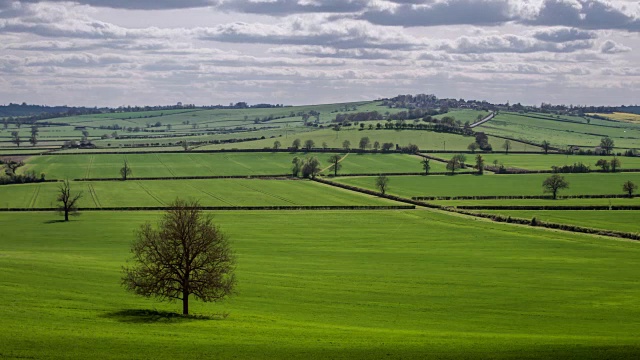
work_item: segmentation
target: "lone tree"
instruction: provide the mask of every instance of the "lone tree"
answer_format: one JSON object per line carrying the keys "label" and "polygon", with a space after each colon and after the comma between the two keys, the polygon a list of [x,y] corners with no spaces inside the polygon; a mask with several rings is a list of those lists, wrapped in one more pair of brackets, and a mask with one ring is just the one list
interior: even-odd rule
{"label": "lone tree", "polygon": [[304,148],[306,151],[310,151],[315,145],[315,143],[314,141],[309,139],[310,140],[306,140],[304,144]]}
{"label": "lone tree", "polygon": [[606,152],[606,154],[610,154],[614,147],[614,140],[608,137],[604,137],[601,139],[600,148]]}
{"label": "lone tree", "polygon": [[610,160],[611,171],[614,172],[615,172],[620,168],[621,164],[620,160],[619,160],[615,155],[611,161]]}
{"label": "lone tree", "polygon": [[301,144],[301,140],[299,139],[295,139],[292,143],[292,149],[294,150],[298,150],[300,148]]}
{"label": "lone tree", "polygon": [[128,177],[128,176],[132,174],[132,170],[131,169],[128,165],[128,162],[125,158],[123,167],[120,170],[120,174],[123,181],[126,181]]}
{"label": "lone tree", "polygon": [[638,186],[634,183],[631,181],[626,181],[623,185],[623,191],[628,194],[629,197],[633,197],[633,193],[638,189]]}
{"label": "lone tree", "polygon": [[187,141],[185,140],[184,139],[181,143],[182,147],[183,147],[184,151],[188,151],[189,149],[189,145]]}
{"label": "lone tree", "polygon": [[189,299],[191,295],[205,302],[216,302],[232,294],[236,282],[234,274],[235,266],[235,257],[230,247],[228,239],[212,221],[211,216],[204,215],[197,202],[188,202],[177,199],[166,212],[160,221],[156,230],[150,223],[143,224],[137,232],[131,248],[134,264],[123,267],[122,285],[128,290],[139,295],[172,301],[181,300],[183,305],[183,315],[189,315]]}
{"label": "lone tree", "polygon": [[387,176],[385,175],[379,175],[376,179],[376,186],[382,195],[385,195],[386,191],[388,187],[389,180]]}
{"label": "lone tree", "polygon": [[446,168],[447,170],[451,171],[451,175],[454,175],[456,170],[461,169],[459,168],[464,168],[464,164],[466,160],[466,156],[462,154],[457,154],[452,157],[447,163]]}
{"label": "lone tree", "polygon": [[343,166],[340,163],[340,162],[342,158],[340,155],[337,154],[333,155],[327,160],[332,164],[330,168],[334,170],[334,176],[338,176],[337,175],[338,170]]}
{"label": "lone tree", "polygon": [[544,188],[543,193],[552,193],[554,201],[557,197],[558,190],[569,188],[569,183],[565,180],[564,176],[561,176],[557,174],[554,174],[543,181],[542,187]]}
{"label": "lone tree", "polygon": [[373,144],[373,148],[376,152],[380,149],[380,145],[379,141],[375,141]]}
{"label": "lone tree", "polygon": [[510,140],[505,140],[504,144],[502,146],[504,150],[505,148],[505,154],[508,154],[510,149],[511,149],[511,144]]}
{"label": "lone tree", "polygon": [[473,153],[475,153],[475,152],[479,147],[479,145],[475,142],[474,142],[470,144],[469,145],[467,148],[469,150]]}
{"label": "lone tree", "polygon": [[544,150],[545,155],[546,153],[547,155],[550,148],[550,143],[548,141],[544,140],[541,145],[543,150]]}
{"label": "lone tree", "polygon": [[22,142],[18,131],[12,131],[11,134],[11,141],[18,147],[20,147],[20,143]]}
{"label": "lone tree", "polygon": [[476,167],[478,171],[478,174],[482,175],[484,171],[484,160],[482,156],[478,154],[475,159],[476,161]]}
{"label": "lone tree", "polygon": [[423,158],[423,159],[421,162],[423,168],[425,172],[425,175],[428,175],[429,172],[431,167],[430,164],[430,159],[426,158]]}
{"label": "lone tree", "polygon": [[58,205],[58,212],[64,215],[64,222],[69,221],[69,215],[78,215],[77,206],[77,202],[82,196],[81,192],[74,195],[71,190],[70,184],[68,180],[65,180],[59,187],[58,195],[57,199]]}
{"label": "lone tree", "polygon": [[346,151],[350,150],[350,148],[351,144],[349,140],[344,140],[342,146]]}
{"label": "lone tree", "polygon": [[369,137],[362,137],[360,140],[359,144],[359,148],[362,150],[365,150],[371,146]]}
{"label": "lone tree", "polygon": [[274,140],[273,149],[278,150],[281,146],[281,145],[280,141],[276,140],[275,142]]}

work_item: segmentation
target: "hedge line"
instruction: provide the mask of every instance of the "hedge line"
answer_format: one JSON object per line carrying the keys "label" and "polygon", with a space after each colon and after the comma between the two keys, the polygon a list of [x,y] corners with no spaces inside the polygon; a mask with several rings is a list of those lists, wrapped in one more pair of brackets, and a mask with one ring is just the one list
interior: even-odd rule
{"label": "hedge line", "polygon": [[[337,210],[412,210],[416,208],[415,206],[200,206],[199,209],[204,210],[255,210]],[[173,207],[163,206],[156,207],[112,207],[90,208],[78,208],[78,211],[148,211],[169,210]],[[57,208],[0,208],[0,212],[24,212],[47,211],[57,211]]]}
{"label": "hedge line", "polygon": [[502,206],[496,205],[497,206],[491,205],[486,206],[478,205],[463,205],[455,207],[459,209],[472,210],[640,210],[640,205],[569,205],[565,206],[559,205],[553,206],[555,205],[546,206],[548,205],[506,205]]}
{"label": "hedge line", "polygon": [[346,150],[342,148],[319,149],[315,148],[310,150],[302,149],[280,148],[282,149],[241,149],[207,150],[192,150],[188,151],[180,150],[168,150],[146,151],[107,151],[91,152],[69,153],[48,153],[43,155],[59,156],[82,155],[90,154],[91,155],[97,155],[114,154],[118,155],[135,154],[164,154],[187,153],[328,153],[332,154],[337,153],[343,153],[347,152],[359,154],[359,153],[380,154],[403,153],[399,150],[392,150],[384,151],[353,149]]}
{"label": "hedge line", "polygon": [[[248,179],[255,178],[262,179],[289,178],[292,176],[289,174],[283,174],[281,175],[241,175],[219,176],[195,176],[173,177],[150,177],[146,178],[136,177],[129,177],[126,181],[142,180],[183,180],[206,179]],[[84,182],[103,181],[125,181],[120,178],[89,178],[87,179],[74,179],[74,181]]]}
{"label": "hedge line", "polygon": [[[365,176],[377,176],[381,175],[392,176],[427,176],[436,175],[440,176],[443,175],[450,176],[452,172],[430,172],[426,175],[425,172],[409,173],[391,173],[383,172],[381,173],[364,173],[342,174],[338,174],[337,177],[342,177]],[[476,176],[477,172],[463,171],[461,172],[456,172],[455,175],[463,175],[467,174]],[[332,175],[334,174],[329,174],[328,177],[336,177]]]}
{"label": "hedge line", "polygon": [[[457,196],[449,197],[451,196],[428,197],[429,196],[421,197],[412,197],[412,200],[423,201],[455,200],[503,200],[526,199],[553,199],[553,195],[518,195],[516,196]],[[558,196],[558,199],[591,199],[614,198],[629,198],[629,195],[617,194],[610,194],[608,195],[574,195]],[[640,195],[635,195],[632,197],[639,197]]]}
{"label": "hedge line", "polygon": [[472,212],[449,208],[445,209],[445,210],[476,217],[486,218],[498,222],[502,222],[511,223],[534,226],[573,232],[591,234],[636,240],[640,240],[640,234],[636,233],[624,232],[609,230],[597,229],[579,226],[567,224],[561,224],[541,221],[536,219],[535,221],[532,219],[516,218],[508,216],[493,214],[487,214]]}

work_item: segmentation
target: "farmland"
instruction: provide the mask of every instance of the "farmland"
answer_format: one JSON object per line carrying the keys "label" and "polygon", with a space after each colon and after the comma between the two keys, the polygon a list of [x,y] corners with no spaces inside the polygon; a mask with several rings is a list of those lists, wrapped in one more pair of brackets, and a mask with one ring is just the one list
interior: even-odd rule
{"label": "farmland", "polygon": [[634,243],[490,223],[424,211],[403,211],[386,213],[356,212],[215,213],[215,219],[230,236],[238,257],[239,294],[219,305],[193,303],[193,310],[201,315],[231,314],[226,320],[184,320],[166,315],[177,306],[128,295],[119,285],[120,268],[126,258],[133,231],[142,222],[159,218],[157,213],[88,213],[71,223],[51,223],[51,213],[4,214],[0,219],[3,230],[0,293],[0,313],[4,327],[0,335],[2,356],[48,358],[64,355],[80,359],[106,353],[111,358],[205,357],[274,358],[423,358],[437,352],[442,359],[475,358],[515,359],[566,358],[578,359],[631,358],[640,350],[637,322],[640,294],[636,272],[640,248]]}
{"label": "farmland", "polygon": [[611,120],[628,122],[637,124],[640,123],[640,115],[631,113],[613,112],[615,113],[609,114],[601,114],[597,113],[593,114],[586,114],[589,115],[594,115],[611,119]]}
{"label": "farmland", "polygon": [[[554,166],[562,167],[566,165],[570,166],[576,163],[582,163],[594,170],[601,170],[595,165],[598,160],[603,159],[611,161],[613,156],[578,156],[554,154],[550,154],[542,156],[538,155],[520,154],[511,154],[507,155],[494,153],[495,154],[482,154],[486,165],[493,165],[494,161],[508,168],[512,167],[533,170],[549,170]],[[636,157],[617,157],[621,164],[621,169],[640,169],[640,158]]]}
{"label": "farmland", "polygon": [[550,210],[535,211],[482,211],[483,213],[498,214],[515,217],[528,218],[536,217],[538,220],[556,223],[567,224],[572,224],[587,227],[610,230],[640,233],[640,225],[638,222],[638,216],[637,211],[557,211]]}

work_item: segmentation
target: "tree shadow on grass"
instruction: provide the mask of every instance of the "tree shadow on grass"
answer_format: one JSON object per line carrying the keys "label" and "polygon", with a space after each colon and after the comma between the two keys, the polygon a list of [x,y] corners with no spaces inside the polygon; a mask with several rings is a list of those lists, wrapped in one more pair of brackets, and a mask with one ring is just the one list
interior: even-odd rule
{"label": "tree shadow on grass", "polygon": [[45,221],[44,224],[52,224],[63,223],[66,221],[64,220],[47,220],[49,221]]}
{"label": "tree shadow on grass", "polygon": [[185,315],[173,312],[144,309],[125,309],[104,314],[103,317],[117,320],[118,321],[126,323],[169,323],[196,320],[220,320],[225,319],[228,315],[227,313],[208,315]]}

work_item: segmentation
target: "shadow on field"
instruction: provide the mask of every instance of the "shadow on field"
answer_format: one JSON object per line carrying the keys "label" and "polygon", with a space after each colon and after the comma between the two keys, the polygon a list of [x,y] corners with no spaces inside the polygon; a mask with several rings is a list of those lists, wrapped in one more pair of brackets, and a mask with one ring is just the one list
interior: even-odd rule
{"label": "shadow on field", "polygon": [[149,323],[172,322],[176,322],[188,320],[220,320],[225,318],[229,315],[225,313],[213,315],[183,315],[175,312],[141,309],[126,309],[105,314],[103,317],[117,320],[118,321],[128,323]]}
{"label": "shadow on field", "polygon": [[63,223],[66,221],[62,220],[47,220],[49,221],[45,221],[44,224],[52,224]]}

